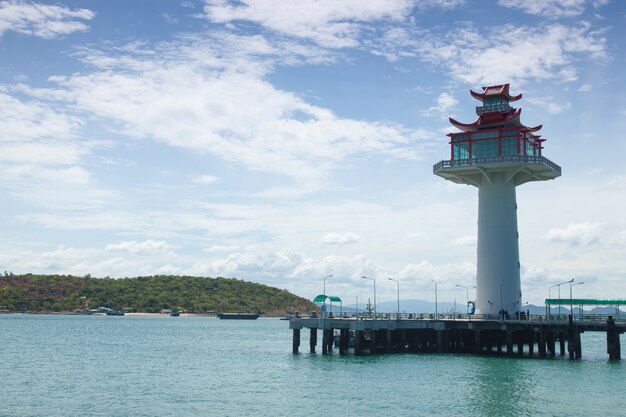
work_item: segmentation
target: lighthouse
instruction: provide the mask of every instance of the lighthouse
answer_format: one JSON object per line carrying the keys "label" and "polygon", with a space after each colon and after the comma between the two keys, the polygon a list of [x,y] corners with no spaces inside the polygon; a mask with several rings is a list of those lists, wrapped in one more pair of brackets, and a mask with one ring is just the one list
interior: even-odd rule
{"label": "lighthouse", "polygon": [[508,84],[482,87],[483,92],[479,93],[470,90],[471,96],[481,102],[481,106],[476,107],[477,120],[469,125],[450,118],[450,123],[461,132],[447,134],[450,138],[450,159],[435,164],[433,170],[434,174],[456,183],[470,185],[478,188],[477,274],[476,290],[476,313],[490,315],[505,311],[512,314],[523,310],[521,288],[517,217],[516,187],[527,182],[551,180],[561,175],[561,168],[542,155],[544,140],[537,133],[543,126],[527,127],[520,122],[521,109],[512,108],[509,104],[522,98],[522,94],[511,96]]}

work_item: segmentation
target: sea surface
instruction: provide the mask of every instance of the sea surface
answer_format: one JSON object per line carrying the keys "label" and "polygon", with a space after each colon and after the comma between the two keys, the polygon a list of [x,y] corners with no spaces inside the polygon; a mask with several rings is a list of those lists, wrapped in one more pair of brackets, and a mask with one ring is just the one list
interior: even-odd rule
{"label": "sea surface", "polygon": [[[76,316],[0,314],[0,416],[385,416],[626,416],[626,361],[607,361],[604,332],[582,334],[582,360],[572,361],[559,357],[552,359],[527,359],[462,355],[410,354],[381,355],[361,357],[302,353],[296,356],[291,353],[291,332],[286,321],[264,317],[255,321],[227,321],[205,317]],[[308,332],[302,331],[301,351],[308,351]],[[626,341],[622,335],[622,350],[626,351]]]}

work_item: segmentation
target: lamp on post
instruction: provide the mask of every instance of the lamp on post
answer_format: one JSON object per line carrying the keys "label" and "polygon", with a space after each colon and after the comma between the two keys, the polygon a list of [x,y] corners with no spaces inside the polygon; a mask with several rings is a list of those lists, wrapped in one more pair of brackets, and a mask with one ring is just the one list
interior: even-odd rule
{"label": "lamp on post", "polygon": [[376,319],[377,312],[376,293],[376,282],[375,278],[365,277],[367,276],[361,276],[361,278],[373,281],[374,289],[374,319]]}
{"label": "lamp on post", "polygon": [[572,316],[572,320],[573,318],[573,305],[572,288],[573,286],[580,285],[584,284],[584,282],[580,282],[575,284],[573,284],[574,279],[572,278],[573,279],[569,282],[570,284],[570,313]]}
{"label": "lamp on post", "polygon": [[468,287],[457,284],[455,285],[458,287],[467,289],[466,290],[466,314],[470,315],[469,314],[469,289]]}
{"label": "lamp on post", "polygon": [[[549,286],[549,297],[547,298],[551,299],[551,288],[558,286],[560,284],[556,284]],[[548,320],[550,320],[551,312],[551,307],[550,307],[546,306],[548,315]],[[549,305],[551,306],[551,304]]]}
{"label": "lamp on post", "polygon": [[331,275],[329,275],[323,278],[323,295],[326,295],[325,286],[325,281],[329,278],[333,277],[332,273]]}
{"label": "lamp on post", "polygon": [[[330,278],[334,275],[331,274],[323,278],[323,295],[326,296],[325,285],[326,279]],[[322,314],[323,317],[326,313],[326,306],[325,304],[326,298],[324,298],[324,306]],[[332,304],[331,307],[332,309]]]}
{"label": "lamp on post", "polygon": [[433,279],[430,280],[435,284],[435,319],[438,319],[438,309],[437,292],[437,282]]}
{"label": "lamp on post", "polygon": [[556,285],[558,288],[559,309],[559,320],[561,316],[561,303],[560,286],[563,284],[569,283],[571,284],[574,280],[574,278],[570,279],[572,280],[565,281],[557,284]]}
{"label": "lamp on post", "polygon": [[399,280],[391,278],[388,277],[388,281],[389,280],[396,282],[397,286],[397,315],[396,319],[399,320],[400,318],[400,285]]}

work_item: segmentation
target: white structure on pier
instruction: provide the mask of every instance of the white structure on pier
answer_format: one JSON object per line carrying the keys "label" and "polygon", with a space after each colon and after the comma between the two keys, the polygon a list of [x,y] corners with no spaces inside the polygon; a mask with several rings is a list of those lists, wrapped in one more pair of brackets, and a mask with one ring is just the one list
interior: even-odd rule
{"label": "white structure on pier", "polygon": [[522,95],[510,96],[508,84],[484,87],[482,93],[470,92],[473,97],[482,102],[482,106],[475,108],[478,118],[474,123],[464,124],[450,118],[450,123],[463,132],[449,134],[451,149],[450,160],[443,160],[433,167],[434,174],[456,183],[472,185],[478,188],[479,203],[478,218],[476,314],[497,314],[503,309],[511,315],[523,310],[521,289],[517,218],[516,187],[527,182],[554,179],[561,175],[561,168],[542,156],[542,143],[546,140],[534,133],[541,129],[541,125],[530,128],[521,124],[520,119],[521,110],[510,107],[509,103],[520,99]]}

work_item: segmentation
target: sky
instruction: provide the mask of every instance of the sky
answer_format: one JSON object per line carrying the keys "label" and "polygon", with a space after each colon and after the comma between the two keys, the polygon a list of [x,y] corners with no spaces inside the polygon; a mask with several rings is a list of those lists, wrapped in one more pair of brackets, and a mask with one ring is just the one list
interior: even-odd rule
{"label": "sky", "polygon": [[[378,301],[395,301],[398,279],[401,298],[431,300],[436,280],[439,300],[465,302],[467,288],[472,300],[476,276],[477,188],[448,182],[432,174],[433,165],[450,156],[447,133],[455,132],[447,117],[473,123],[478,102],[468,95],[484,86],[510,83],[512,95],[521,93],[522,123],[531,126],[543,124],[544,156],[562,166],[562,178],[518,186],[517,199],[523,301],[542,305],[553,284],[575,278],[574,298],[626,298],[626,143],[626,2],[615,0],[282,0],[183,0],[31,1],[1,0],[0,11],[0,271],[122,277],[161,274],[232,277],[278,287],[311,299],[322,291],[325,276],[327,293],[340,296],[346,304],[373,297],[373,282],[360,277],[374,277]],[[561,297],[569,297],[569,287],[563,286]]]}

